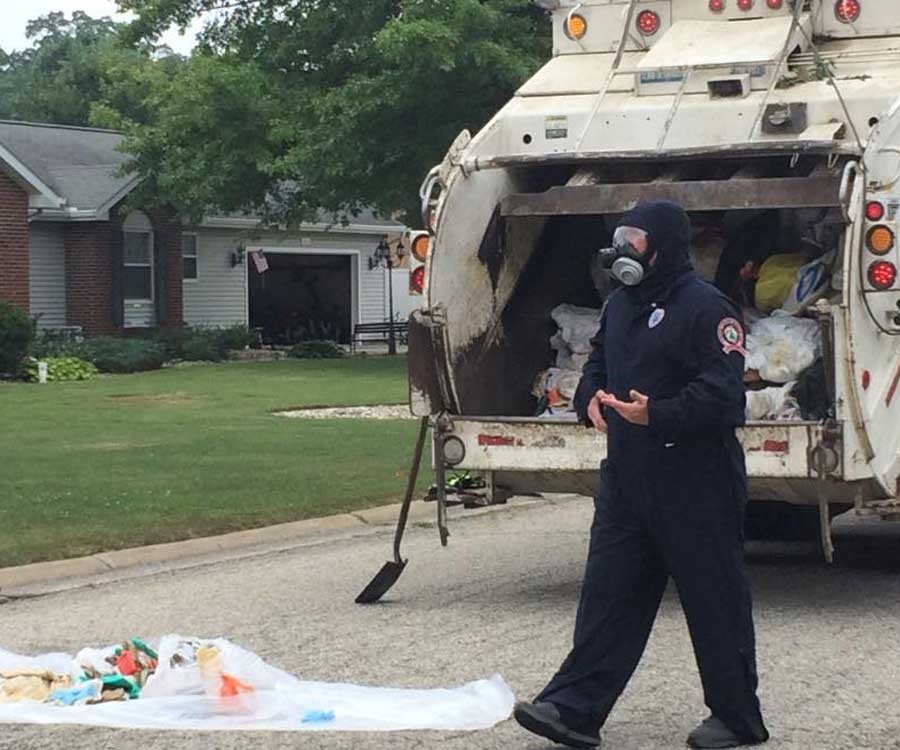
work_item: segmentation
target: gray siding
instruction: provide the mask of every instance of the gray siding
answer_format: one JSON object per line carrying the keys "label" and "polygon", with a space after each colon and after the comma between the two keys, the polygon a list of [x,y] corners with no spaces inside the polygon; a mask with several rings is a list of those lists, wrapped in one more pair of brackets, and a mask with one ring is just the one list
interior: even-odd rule
{"label": "gray siding", "polygon": [[198,231],[198,280],[184,282],[184,307],[185,321],[191,325],[221,326],[247,322],[249,315],[247,308],[246,264],[231,268],[231,255],[242,242],[248,248],[266,248],[274,252],[280,250],[315,254],[319,251],[352,253],[354,292],[354,315],[358,322],[378,322],[386,319],[387,299],[387,282],[385,272],[382,268],[369,269],[368,259],[373,256],[380,237],[372,235],[355,235],[351,233],[304,233],[302,237],[288,233],[265,233],[252,237],[240,230],[204,228]]}
{"label": "gray siding", "polygon": [[228,326],[241,323],[246,324],[248,320],[246,284],[246,269],[243,264],[232,268],[231,257],[241,241],[241,233],[230,230],[209,229],[197,231],[197,281],[183,281],[184,316],[186,324],[208,326]]}
{"label": "gray siding", "polygon": [[64,326],[66,321],[65,251],[64,246],[64,228],[63,224],[43,223],[32,223],[29,228],[29,243],[30,247],[29,276],[30,310],[31,315],[39,315],[39,326],[43,328]]}

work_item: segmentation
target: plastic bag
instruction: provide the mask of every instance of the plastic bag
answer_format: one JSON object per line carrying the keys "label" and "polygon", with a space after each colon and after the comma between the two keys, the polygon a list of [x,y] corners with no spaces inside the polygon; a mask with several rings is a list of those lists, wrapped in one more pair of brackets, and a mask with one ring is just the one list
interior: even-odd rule
{"label": "plastic bag", "polygon": [[828,290],[831,277],[831,270],[836,253],[833,251],[803,266],[797,271],[795,283],[781,307],[785,311],[793,313],[802,310],[815,302],[815,300]]}
{"label": "plastic bag", "polygon": [[796,383],[790,382],[780,387],[771,387],[755,391],[747,391],[747,399],[746,416],[749,421],[774,420],[802,420],[801,411],[798,403],[791,393]]}
{"label": "plastic bag", "polygon": [[[202,730],[371,731],[418,730],[471,730],[488,728],[510,717],[515,699],[500,675],[452,689],[410,690],[326,683],[306,682],[261,660],[258,656],[223,639],[197,639],[172,635],[162,639],[158,646],[160,662],[138,699],[90,705],[67,706],[30,702],[0,705],[0,723],[73,724],[140,729]],[[53,654],[31,658],[0,650],[0,668],[35,668],[80,674],[78,663],[72,656]],[[251,689],[234,695],[222,695],[216,680],[225,674]],[[202,647],[216,650],[215,669],[204,673],[197,655]]]}
{"label": "plastic bag", "polygon": [[[599,329],[600,309],[581,307],[562,303],[551,311],[551,316],[560,329],[559,335],[570,351],[575,353],[588,354],[591,350],[590,341]],[[553,338],[559,343],[559,339]]]}
{"label": "plastic bag", "polygon": [[772,255],[759,268],[759,276],[755,289],[755,303],[757,308],[766,313],[782,308],[796,282],[798,272],[809,260],[807,255],[798,253]]}
{"label": "plastic bag", "polygon": [[775,383],[784,383],[797,380],[801,373],[812,365],[821,354],[821,336],[818,323],[812,319],[794,317],[784,313],[776,314],[759,320],[750,327],[746,343],[748,354],[745,365],[747,370],[757,370],[763,380]]}

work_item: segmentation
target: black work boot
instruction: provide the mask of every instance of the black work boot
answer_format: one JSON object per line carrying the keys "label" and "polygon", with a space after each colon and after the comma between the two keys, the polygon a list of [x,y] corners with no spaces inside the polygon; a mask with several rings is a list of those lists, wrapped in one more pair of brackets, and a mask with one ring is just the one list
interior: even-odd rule
{"label": "black work boot", "polygon": [[549,702],[520,702],[515,705],[514,719],[526,730],[557,743],[576,748],[598,748],[601,743],[598,731],[590,726],[588,722],[579,720],[569,712]]}
{"label": "black work boot", "polygon": [[711,715],[690,733],[687,739],[687,743],[691,748],[704,749],[716,749],[737,747],[742,745],[759,744],[756,740],[745,740],[732,730],[721,720]]}

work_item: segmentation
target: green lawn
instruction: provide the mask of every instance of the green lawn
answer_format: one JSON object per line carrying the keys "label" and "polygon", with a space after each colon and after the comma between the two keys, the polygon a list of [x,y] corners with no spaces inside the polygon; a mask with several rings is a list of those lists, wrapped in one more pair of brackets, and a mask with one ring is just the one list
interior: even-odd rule
{"label": "green lawn", "polygon": [[405,358],[380,358],[235,364],[181,368],[124,376],[110,376],[84,383],[37,385],[0,383],[0,567],[214,534],[341,512],[400,499],[417,429],[414,421],[298,420],[272,416],[271,411],[293,407],[403,403],[406,399]]}

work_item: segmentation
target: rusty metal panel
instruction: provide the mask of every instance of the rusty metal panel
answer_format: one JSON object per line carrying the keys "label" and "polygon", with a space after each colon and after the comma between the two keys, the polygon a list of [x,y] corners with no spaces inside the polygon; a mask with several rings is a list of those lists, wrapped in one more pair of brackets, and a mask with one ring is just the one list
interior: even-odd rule
{"label": "rusty metal panel", "polygon": [[408,344],[409,345],[408,358],[410,401],[411,410],[415,416],[428,416],[446,408],[439,383],[437,368],[440,366],[437,360],[432,340],[432,324],[429,318],[422,315],[421,311],[413,311],[409,321]]}
{"label": "rusty metal panel", "polygon": [[506,217],[609,214],[627,211],[639,202],[649,200],[672,200],[690,211],[703,211],[758,208],[803,208],[839,206],[840,179],[832,176],[815,177],[740,179],[675,182],[631,183],[584,186],[562,186],[552,188],[542,193],[522,193],[509,195],[501,203],[501,214]]}

